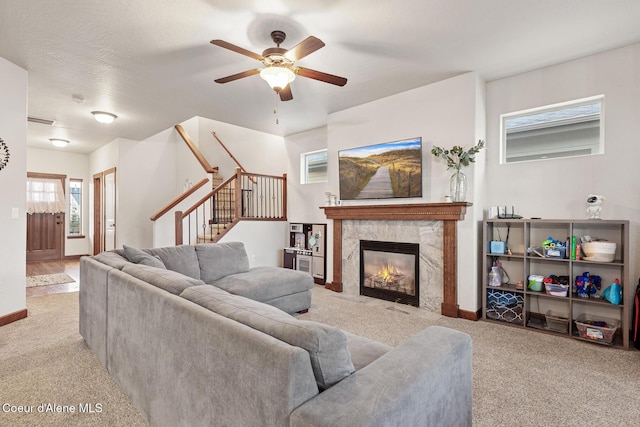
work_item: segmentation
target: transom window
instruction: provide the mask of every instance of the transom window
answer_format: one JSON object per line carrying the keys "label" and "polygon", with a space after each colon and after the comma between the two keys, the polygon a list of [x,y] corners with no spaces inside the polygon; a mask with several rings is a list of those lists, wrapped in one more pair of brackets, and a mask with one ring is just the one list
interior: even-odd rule
{"label": "transom window", "polygon": [[511,163],[525,161],[601,154],[604,152],[603,129],[604,96],[597,96],[501,115],[501,163]]}

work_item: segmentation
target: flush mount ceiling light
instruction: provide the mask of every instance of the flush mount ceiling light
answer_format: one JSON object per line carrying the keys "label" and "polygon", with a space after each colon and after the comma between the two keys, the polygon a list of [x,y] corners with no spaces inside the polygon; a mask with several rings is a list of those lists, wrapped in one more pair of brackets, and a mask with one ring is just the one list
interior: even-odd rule
{"label": "flush mount ceiling light", "polygon": [[270,66],[272,67],[265,68],[260,71],[260,76],[268,83],[271,88],[277,92],[279,92],[287,86],[291,82],[295,79],[295,74],[290,68],[278,66]]}
{"label": "flush mount ceiling light", "polygon": [[49,141],[56,147],[66,147],[69,143],[69,141],[67,140],[55,138],[50,138]]}
{"label": "flush mount ceiling light", "polygon": [[92,113],[96,121],[103,124],[109,124],[113,122],[117,117],[116,115],[108,112],[98,111],[94,111],[90,112]]}

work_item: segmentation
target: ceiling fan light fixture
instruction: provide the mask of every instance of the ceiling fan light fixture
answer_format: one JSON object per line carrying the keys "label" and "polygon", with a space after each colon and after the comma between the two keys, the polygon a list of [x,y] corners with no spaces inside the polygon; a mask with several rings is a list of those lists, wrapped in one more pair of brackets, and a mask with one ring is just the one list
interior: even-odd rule
{"label": "ceiling fan light fixture", "polygon": [[109,124],[113,122],[117,117],[116,115],[108,112],[98,111],[92,111],[91,113],[94,117],[97,122],[104,124]]}
{"label": "ceiling fan light fixture", "polygon": [[260,76],[268,83],[271,88],[277,92],[283,89],[291,82],[295,79],[295,74],[290,68],[279,66],[272,66],[264,68],[260,72]]}
{"label": "ceiling fan light fixture", "polygon": [[50,138],[49,140],[52,144],[53,146],[58,147],[66,147],[69,143],[69,141],[64,139],[54,138]]}

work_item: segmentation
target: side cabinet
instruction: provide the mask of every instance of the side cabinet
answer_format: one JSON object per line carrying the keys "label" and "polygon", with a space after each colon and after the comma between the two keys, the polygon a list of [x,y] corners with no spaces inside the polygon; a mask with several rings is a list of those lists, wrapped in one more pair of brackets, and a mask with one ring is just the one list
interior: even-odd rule
{"label": "side cabinet", "polygon": [[[629,310],[631,305],[629,259],[629,220],[538,220],[488,219],[483,221],[483,252],[482,256],[483,274],[482,278],[483,320],[622,348],[629,349]],[[584,254],[572,257],[571,242],[575,236],[577,246],[585,236],[595,239],[602,239],[616,244],[614,260],[609,262],[585,259]],[[591,283],[601,279],[601,289],[595,294],[579,292],[575,285],[578,276],[592,278]],[[620,283],[623,295],[619,304],[610,303],[601,293],[617,279]],[[540,285],[539,280],[552,276],[568,280],[568,288],[564,296],[562,285],[550,290],[545,284]],[[569,242],[565,250],[562,245],[546,244],[551,239],[562,243]]]}

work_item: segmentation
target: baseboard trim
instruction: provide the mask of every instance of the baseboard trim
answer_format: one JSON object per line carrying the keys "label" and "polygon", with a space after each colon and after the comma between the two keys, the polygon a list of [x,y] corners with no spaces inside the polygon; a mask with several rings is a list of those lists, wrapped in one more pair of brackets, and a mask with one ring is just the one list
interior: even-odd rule
{"label": "baseboard trim", "polygon": [[5,325],[27,317],[28,313],[28,311],[25,307],[25,309],[21,310],[2,316],[0,316],[0,327]]}
{"label": "baseboard trim", "polygon": [[477,321],[481,318],[481,309],[477,311],[476,312],[463,310],[458,310],[458,317],[468,320]]}

